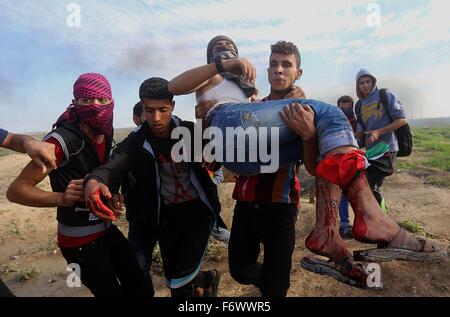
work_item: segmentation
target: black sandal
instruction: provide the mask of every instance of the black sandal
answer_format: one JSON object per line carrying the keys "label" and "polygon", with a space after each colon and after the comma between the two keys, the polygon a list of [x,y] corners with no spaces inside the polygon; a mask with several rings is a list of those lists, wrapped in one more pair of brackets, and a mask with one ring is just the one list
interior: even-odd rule
{"label": "black sandal", "polygon": [[[367,283],[368,272],[363,268],[361,264],[357,263],[356,266],[362,270],[362,274],[357,278],[348,276],[348,274],[353,268],[354,264],[349,257],[345,257],[336,262],[331,260],[329,261],[324,261],[314,257],[306,257],[302,258],[301,263],[302,268],[311,272],[323,275],[327,275],[334,278],[340,282],[344,283],[351,286],[364,289],[369,289]],[[379,288],[371,288],[370,289],[381,289]]]}

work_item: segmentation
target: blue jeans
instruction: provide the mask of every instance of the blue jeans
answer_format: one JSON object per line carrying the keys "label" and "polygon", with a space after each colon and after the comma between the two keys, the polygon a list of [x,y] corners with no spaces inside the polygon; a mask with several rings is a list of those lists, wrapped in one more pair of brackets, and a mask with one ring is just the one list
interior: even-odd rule
{"label": "blue jeans", "polygon": [[[310,105],[315,114],[315,122],[318,138],[320,155],[323,156],[334,148],[341,146],[351,146],[358,147],[351,127],[346,117],[337,107],[313,99],[283,99],[271,101],[252,103],[223,104],[210,111],[210,127],[217,128],[225,135],[222,139],[222,144],[224,151],[224,166],[232,171],[242,175],[253,175],[262,173],[261,167],[270,164],[261,159],[260,155],[256,155],[256,162],[249,159],[251,154],[258,153],[262,146],[266,145],[269,153],[278,157],[279,161],[274,171],[297,161],[302,160],[303,156],[302,140],[287,127],[279,114],[285,106],[294,102]],[[253,145],[248,136],[243,142],[239,143],[239,138],[249,132],[250,128],[254,128],[257,143]],[[233,143],[227,136],[227,128],[243,129],[232,136]],[[239,151],[243,151],[245,155],[245,161],[237,161]],[[278,138],[274,133],[273,138],[279,143],[273,143],[275,148],[271,149],[272,133],[278,132]],[[233,152],[232,161],[227,158],[227,152]],[[267,134],[262,133],[262,128],[267,128]]]}
{"label": "blue jeans", "polygon": [[350,229],[350,227],[351,223],[350,223],[348,207],[349,203],[347,197],[343,195],[341,197],[339,208],[340,227],[344,230],[344,231]]}

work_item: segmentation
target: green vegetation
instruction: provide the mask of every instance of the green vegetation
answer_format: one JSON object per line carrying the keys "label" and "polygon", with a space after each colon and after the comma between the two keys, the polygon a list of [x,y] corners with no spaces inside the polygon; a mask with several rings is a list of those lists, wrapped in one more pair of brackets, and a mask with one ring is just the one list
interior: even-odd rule
{"label": "green vegetation", "polygon": [[16,220],[12,219],[7,226],[7,233],[11,235],[20,236],[21,232],[20,233],[19,227]]}
{"label": "green vegetation", "polygon": [[40,272],[38,268],[34,266],[32,267],[24,268],[17,271],[17,272],[14,277],[14,279],[16,282],[20,282],[32,279],[33,278]]}
{"label": "green vegetation", "polygon": [[405,158],[399,158],[395,165],[397,169],[405,170],[419,177],[421,177],[424,183],[440,187],[450,188],[450,125],[445,126],[413,128],[413,154]]}
{"label": "green vegetation", "polygon": [[435,239],[438,237],[436,236],[425,231],[425,230],[422,225],[421,225],[410,219],[408,219],[398,223],[399,226],[412,233],[429,238]]}
{"label": "green vegetation", "polygon": [[450,188],[450,179],[446,178],[432,177],[430,176],[426,178],[426,183],[434,186],[441,187],[445,187]]}
{"label": "green vegetation", "polygon": [[12,266],[6,264],[0,265],[0,274],[5,275],[15,272],[19,271],[17,270],[19,269],[14,266]]}
{"label": "green vegetation", "polygon": [[420,224],[418,224],[412,220],[405,220],[401,222],[400,221],[399,226],[412,233],[415,233],[424,236],[428,235],[427,234],[424,229]]}
{"label": "green vegetation", "polygon": [[416,162],[404,161],[398,161],[395,163],[395,167],[398,169],[403,170],[408,170],[415,169],[417,168],[417,164]]}
{"label": "green vegetation", "polygon": [[423,163],[426,166],[438,168],[445,171],[450,171],[450,126],[441,126],[443,127],[423,128],[419,128],[413,129],[414,136],[413,140],[415,151],[425,154],[427,157]]}
{"label": "green vegetation", "polygon": [[12,273],[16,273],[14,275],[14,280],[17,282],[21,282],[32,279],[33,278],[39,273],[40,273],[39,269],[35,266],[34,265],[30,267],[20,268],[16,267],[16,266],[4,264],[0,266],[0,274],[5,275]]}
{"label": "green vegetation", "polygon": [[38,249],[41,251],[52,251],[57,250],[58,247],[57,246],[56,238],[54,238],[50,240],[45,244],[43,245]]}

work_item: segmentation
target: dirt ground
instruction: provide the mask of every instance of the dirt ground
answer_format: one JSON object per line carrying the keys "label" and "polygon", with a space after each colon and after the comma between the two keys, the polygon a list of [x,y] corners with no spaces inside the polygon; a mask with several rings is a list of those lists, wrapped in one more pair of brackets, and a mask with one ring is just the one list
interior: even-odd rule
{"label": "dirt ground", "polygon": [[[54,208],[31,208],[9,203],[5,197],[7,187],[29,160],[27,156],[14,154],[0,157],[0,276],[17,296],[92,296],[85,287],[77,288],[70,288],[66,285],[67,265],[56,246],[56,221]],[[307,198],[302,198],[297,228],[296,246],[293,258],[293,266],[289,296],[450,296],[450,256],[439,262],[426,264],[395,261],[381,264],[381,279],[384,289],[375,291],[357,289],[340,283],[329,277],[319,275],[303,270],[299,264],[302,257],[311,254],[304,246],[304,241],[313,226],[315,216],[314,205],[309,203]],[[437,170],[425,169],[421,171],[399,171],[387,180],[383,188],[391,216],[397,221],[412,220],[423,227],[428,237],[443,248],[448,248],[450,239],[450,189],[437,187],[427,184],[425,180],[428,174],[446,174]],[[239,285],[230,277],[228,270],[226,245],[212,240],[204,264],[205,269],[215,267],[220,269],[223,273],[218,296],[247,297],[260,296],[256,287]],[[222,184],[220,187],[223,215],[227,224],[231,224],[234,202],[231,198],[233,184]],[[152,274],[157,296],[169,296],[163,277],[154,270]],[[347,243],[352,250],[374,247],[351,240]],[[311,179],[303,178],[302,185],[306,191],[311,185]],[[126,234],[127,226],[125,221],[120,221],[119,226]],[[49,190],[49,183],[47,178],[40,186]]]}

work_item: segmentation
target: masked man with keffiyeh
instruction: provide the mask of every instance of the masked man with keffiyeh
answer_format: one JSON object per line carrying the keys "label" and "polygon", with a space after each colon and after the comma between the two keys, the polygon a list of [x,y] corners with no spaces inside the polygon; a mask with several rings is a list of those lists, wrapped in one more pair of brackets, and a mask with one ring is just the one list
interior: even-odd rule
{"label": "masked man with keffiyeh", "polygon": [[[34,162],[30,162],[8,189],[7,196],[10,201],[32,207],[57,207],[58,235],[58,245],[64,258],[73,269],[79,266],[80,281],[96,296],[153,296],[153,289],[149,281],[144,278],[134,254],[127,240],[111,220],[98,219],[86,206],[83,197],[83,178],[94,168],[107,161],[112,144],[114,100],[108,80],[100,74],[88,73],[80,76],[74,85],[72,103],[54,124],[53,129],[43,140],[55,146],[57,168],[44,173]],[[49,174],[53,192],[42,190],[37,185]]]}

